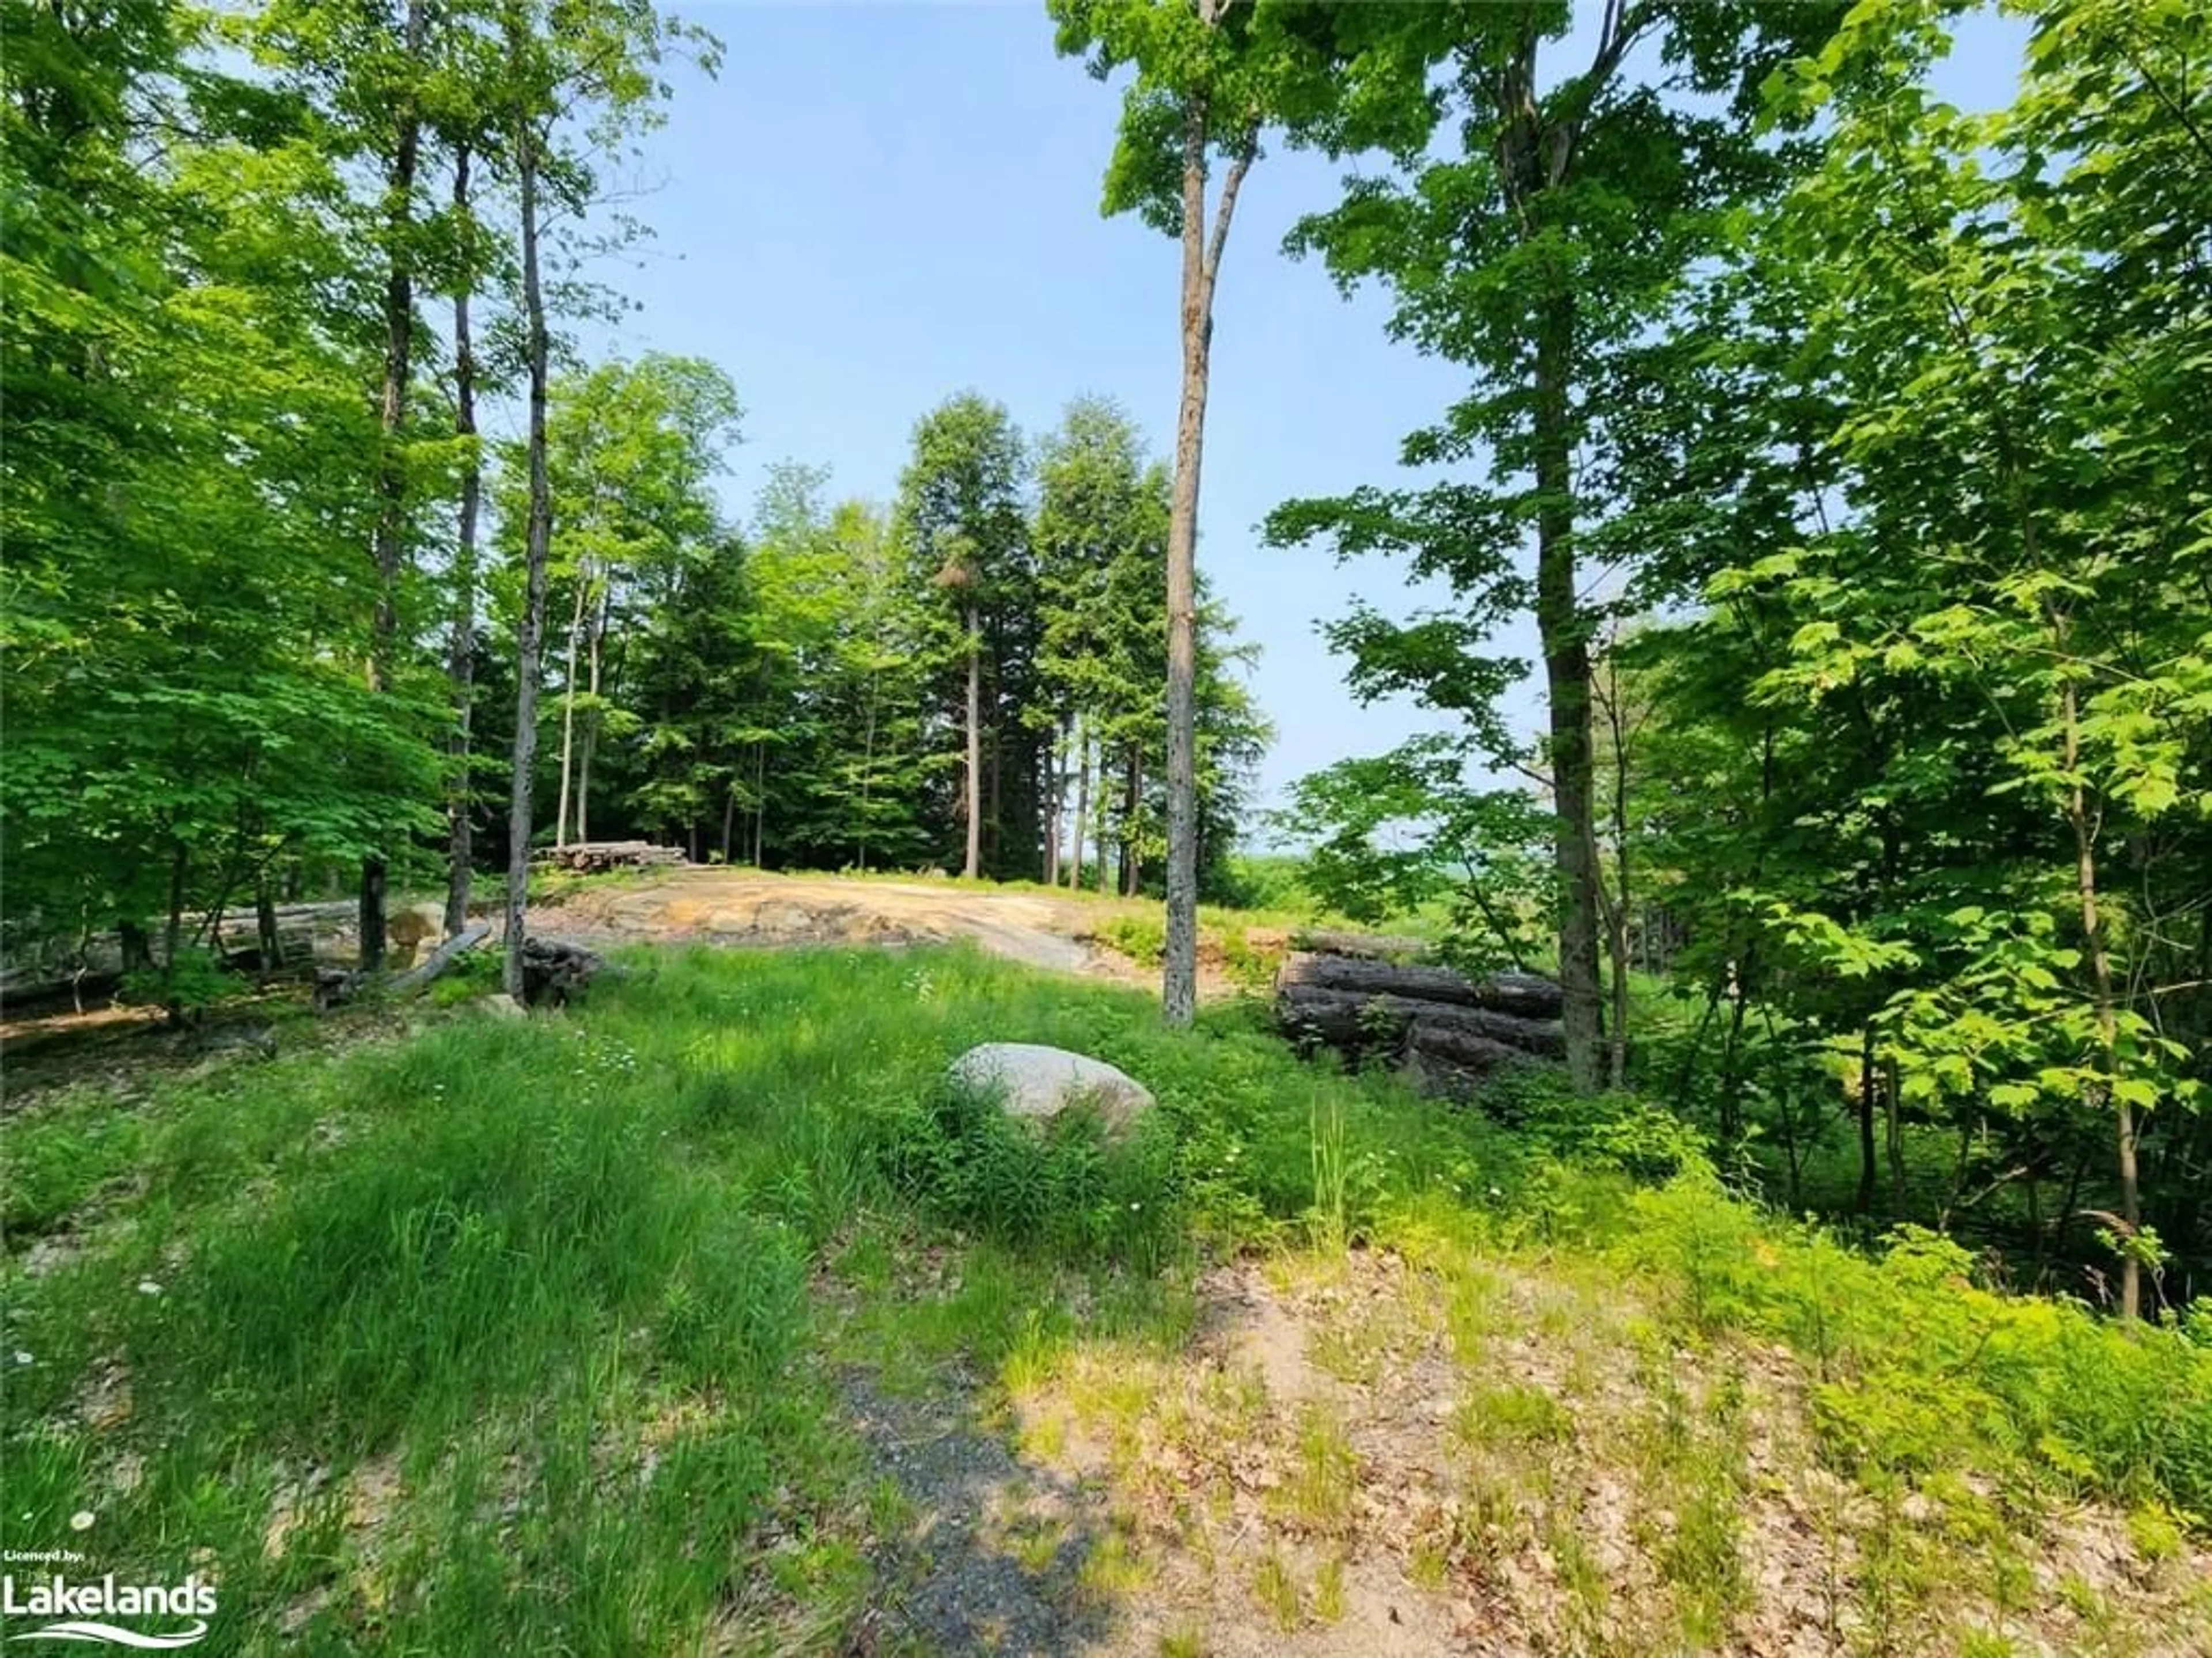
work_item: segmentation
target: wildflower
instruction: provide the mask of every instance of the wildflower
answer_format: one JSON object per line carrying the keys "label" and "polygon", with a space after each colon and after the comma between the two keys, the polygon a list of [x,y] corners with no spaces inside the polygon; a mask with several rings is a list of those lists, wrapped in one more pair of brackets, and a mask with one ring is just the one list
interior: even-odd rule
{"label": "wildflower", "polygon": [[20,1366],[28,1366],[33,1363],[33,1356],[27,1351],[18,1350],[14,1354],[15,1363]]}
{"label": "wildflower", "polygon": [[162,1287],[154,1280],[149,1278],[140,1280],[137,1287],[139,1293],[145,1296],[157,1297],[162,1294]]}
{"label": "wildflower", "polygon": [[95,1523],[96,1516],[92,1511],[80,1510],[72,1515],[69,1522],[72,1531],[82,1532],[88,1530]]}

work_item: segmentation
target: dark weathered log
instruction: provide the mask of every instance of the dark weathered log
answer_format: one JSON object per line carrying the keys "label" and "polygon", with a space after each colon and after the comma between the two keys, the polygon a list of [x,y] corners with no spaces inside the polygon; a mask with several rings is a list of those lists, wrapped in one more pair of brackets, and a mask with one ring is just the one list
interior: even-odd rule
{"label": "dark weathered log", "polygon": [[391,979],[389,988],[396,993],[410,992],[427,985],[446,970],[459,956],[487,938],[491,929],[488,921],[477,921],[468,926],[459,934],[442,944],[422,963]]}
{"label": "dark weathered log", "polygon": [[1546,1019],[1558,1017],[1563,1003],[1559,986],[1539,975],[1499,972],[1475,981],[1444,967],[1396,964],[1328,954],[1297,952],[1285,957],[1277,974],[1277,988],[1305,987],[1491,1009],[1529,1018]]}
{"label": "dark weathered log", "polygon": [[[1534,1058],[1559,1058],[1565,1049],[1558,1027],[1537,1027],[1548,1035],[1552,1051],[1547,1053],[1469,1028],[1455,1020],[1425,1017],[1413,1019],[1406,1035],[1406,1051],[1470,1072],[1487,1072],[1505,1065],[1525,1063]],[[1511,1016],[1491,1015],[1500,1019]]]}
{"label": "dark weathered log", "polygon": [[1421,962],[1433,957],[1433,946],[1426,940],[1413,937],[1373,934],[1324,929],[1304,928],[1294,931],[1290,940],[1295,950],[1376,961]]}
{"label": "dark weathered log", "polygon": [[1528,1018],[1489,1009],[1449,1005],[1393,995],[1370,995],[1295,985],[1285,987],[1277,998],[1278,1016],[1286,1030],[1305,1039],[1341,1047],[1389,1048],[1421,1044],[1421,1033],[1437,1033],[1438,1041],[1462,1039],[1470,1043],[1489,1043],[1547,1058],[1559,1058],[1563,1051],[1562,1034],[1554,1022]]}
{"label": "dark weathered log", "polygon": [[1488,975],[1474,982],[1478,1005],[1531,1019],[1555,1020],[1560,1017],[1565,999],[1561,987],[1555,981],[1536,973],[1504,971]]}
{"label": "dark weathered log", "polygon": [[1285,1033],[1307,1042],[1322,1042],[1338,1047],[1395,1048],[1401,1044],[1405,1030],[1414,1014],[1426,1005],[1401,997],[1360,994],[1297,985],[1279,985],[1275,1005],[1278,1021]]}
{"label": "dark weathered log", "polygon": [[1487,1008],[1431,1007],[1414,1015],[1407,1037],[1411,1047],[1433,1046],[1432,1035],[1438,1041],[1463,1040],[1499,1044],[1521,1053],[1547,1059],[1564,1059],[1565,1047],[1562,1029],[1557,1020],[1529,1018]]}
{"label": "dark weathered log", "polygon": [[579,946],[536,938],[525,938],[521,952],[525,1003],[530,1005],[562,1006],[583,991],[592,977],[606,965],[601,957]]}

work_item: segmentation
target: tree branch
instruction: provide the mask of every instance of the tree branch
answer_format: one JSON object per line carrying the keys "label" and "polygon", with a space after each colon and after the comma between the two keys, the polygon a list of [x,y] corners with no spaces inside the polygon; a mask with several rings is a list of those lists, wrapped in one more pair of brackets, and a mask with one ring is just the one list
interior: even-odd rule
{"label": "tree branch", "polygon": [[1239,145],[1224,178],[1204,257],[1204,278],[1210,295],[1216,278],[1241,185],[1257,154],[1257,128],[1249,131]]}

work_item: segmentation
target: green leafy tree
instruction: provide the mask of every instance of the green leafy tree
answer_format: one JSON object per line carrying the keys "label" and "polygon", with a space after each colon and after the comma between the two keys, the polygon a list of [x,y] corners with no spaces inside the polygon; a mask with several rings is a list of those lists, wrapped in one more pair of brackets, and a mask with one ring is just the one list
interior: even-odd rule
{"label": "green leafy tree", "polygon": [[[605,694],[605,671],[643,604],[671,589],[680,563],[720,533],[714,483],[737,435],[741,411],[735,390],[721,370],[702,360],[651,353],[634,362],[610,361],[553,386],[547,430],[549,483],[558,509],[548,579],[570,600],[563,668],[556,844],[587,840],[592,759],[611,716],[617,736],[627,732],[623,711]],[[514,487],[526,477],[526,457],[509,453],[501,518],[510,537],[527,521],[526,503]]]}
{"label": "green leafy tree", "polygon": [[[325,208],[340,189],[331,157],[300,100],[216,64],[198,16],[153,4],[76,10],[9,7],[1,137],[10,185],[0,378],[10,429],[4,459],[9,730],[5,813],[13,928],[77,938],[119,923],[127,965],[170,973],[286,859],[360,858],[378,846],[382,824],[408,824],[424,777],[422,712],[400,697],[368,701],[360,677],[374,595],[338,548],[368,544],[374,434],[356,389],[364,361],[345,325],[351,258]],[[138,148],[137,134],[156,125],[179,136],[156,155]],[[156,963],[145,925],[158,916],[164,948]]]}
{"label": "green leafy tree", "polygon": [[[1060,426],[1039,444],[1037,506],[1034,528],[1042,616],[1039,670],[1043,698],[1030,712],[1074,757],[1076,795],[1068,870],[1070,885],[1079,884],[1096,757],[1101,802],[1105,798],[1104,773],[1118,750],[1124,775],[1131,751],[1143,747],[1155,726],[1164,636],[1157,599],[1164,568],[1170,484],[1164,469],[1147,463],[1140,435],[1125,414],[1108,400],[1085,398],[1070,404]],[[1059,873],[1059,823],[1066,807],[1066,780],[1057,768],[1048,823],[1047,879]]]}
{"label": "green leafy tree", "polygon": [[[1832,25],[1834,8],[1607,3],[1586,44],[1571,43],[1574,8],[1547,3],[1436,7],[1414,15],[1399,50],[1436,64],[1437,138],[1390,173],[1353,179],[1340,206],[1300,226],[1292,246],[1322,254],[1341,284],[1380,280],[1394,295],[1393,334],[1470,371],[1470,393],[1405,445],[1411,465],[1487,461],[1495,488],[1461,483],[1289,504],[1269,521],[1279,544],[1328,538],[1346,552],[1397,552],[1454,590],[1454,606],[1401,626],[1361,608],[1334,636],[1356,659],[1355,683],[1411,693],[1437,708],[1471,714],[1518,675],[1520,665],[1483,648],[1498,621],[1532,610],[1541,641],[1548,715],[1541,761],[1554,804],[1559,963],[1570,1070],[1592,1088],[1605,1074],[1599,961],[1601,902],[1592,736],[1591,649],[1602,612],[1590,602],[1580,538],[1607,509],[1600,466],[1576,464],[1615,442],[1615,415],[1658,394],[1635,372],[1651,333],[1667,325],[1689,270],[1717,251],[1727,210],[1771,185],[1775,152],[1751,131],[1759,88],[1773,66]],[[1530,762],[1486,714],[1472,725],[1498,763]],[[1533,531],[1534,580],[1522,574],[1516,555]]]}
{"label": "green leafy tree", "polygon": [[[1936,8],[1861,15],[1793,79],[1794,95],[1821,103],[1835,123],[1825,166],[1794,194],[1777,252],[1821,274],[1808,332],[1842,387],[1849,414],[1828,440],[1847,467],[1852,514],[1829,534],[1725,580],[1775,585],[1802,622],[1764,694],[1808,701],[1917,678],[1950,706],[1986,710],[1990,794],[2018,814],[2008,904],[1963,904],[1887,946],[1908,964],[1942,952],[1945,970],[1906,984],[1885,1007],[1883,1036],[1907,1099],[1979,1098],[2002,1113],[2076,1105],[2113,1121],[2122,1313],[2139,1312],[2143,1266],[2159,1264],[2160,1242],[2142,1218],[2138,1139],[2142,1115],[2195,1098],[2156,987],[2167,888],[2141,865],[2176,823],[2201,824],[2212,805],[2203,766],[2212,665],[2202,623],[2206,525],[2201,496],[2183,479],[2204,447],[2202,386],[2180,366],[2202,350],[2207,317],[2201,272],[2166,230],[2209,176],[2180,97],[2191,32],[2179,16],[2087,4],[2044,11],[2021,101],[1989,118],[1961,115],[1927,94],[1923,65],[1943,42]],[[1893,768],[1922,762],[1935,734],[1925,726],[1900,727]],[[1834,952],[1860,948],[1864,932],[1802,922]],[[2112,112],[2161,102],[2166,119]]]}
{"label": "green leafy tree", "polygon": [[1035,569],[1024,495],[1028,460],[1022,436],[1002,406],[969,392],[949,399],[916,423],[911,459],[902,478],[896,519],[916,592],[938,592],[927,650],[945,668],[945,703],[962,710],[956,720],[965,746],[964,780],[957,815],[963,832],[965,873],[1028,874],[1041,841],[1041,767],[1036,734],[1020,718],[1034,695],[1038,618]]}
{"label": "green leafy tree", "polygon": [[554,511],[548,456],[551,336],[545,288],[545,246],[551,216],[565,213],[574,223],[589,212],[597,184],[589,160],[656,121],[665,89],[657,75],[665,54],[689,52],[712,70],[720,46],[705,30],[659,14],[649,0],[586,0],[583,4],[549,4],[541,0],[500,0],[496,26],[502,55],[483,89],[489,126],[501,132],[514,178],[527,420],[524,443],[523,580],[516,651],[517,696],[505,907],[507,992],[520,996],[535,780],[538,682]]}
{"label": "green leafy tree", "polygon": [[1551,873],[1541,854],[1547,828],[1542,805],[1526,789],[1473,787],[1468,779],[1480,760],[1464,738],[1436,734],[1410,739],[1383,756],[1346,760],[1301,779],[1273,822],[1279,834],[1308,846],[1300,882],[1323,906],[1356,920],[1377,925],[1442,904],[1452,918],[1447,955],[1469,970],[1532,968],[1547,952]]}
{"label": "green leafy tree", "polygon": [[1188,1026],[1195,1011],[1199,813],[1197,772],[1198,588],[1195,546],[1215,289],[1240,191],[1270,124],[1323,105],[1328,60],[1312,44],[1327,22],[1318,9],[1221,1],[1051,0],[1061,53],[1082,57],[1100,80],[1130,68],[1117,143],[1106,173],[1103,208],[1109,215],[1131,211],[1181,243],[1181,385],[1166,561],[1166,925],[1162,1006],[1170,1025]]}

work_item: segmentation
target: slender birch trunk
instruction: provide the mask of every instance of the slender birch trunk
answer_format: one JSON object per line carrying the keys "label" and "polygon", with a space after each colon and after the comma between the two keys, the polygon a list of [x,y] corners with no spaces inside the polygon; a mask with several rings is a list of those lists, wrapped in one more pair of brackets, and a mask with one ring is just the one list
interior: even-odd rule
{"label": "slender birch trunk", "polygon": [[[546,448],[550,343],[540,277],[538,132],[526,117],[518,126],[516,156],[521,228],[522,274],[529,381],[527,437],[528,502],[526,522],[526,590],[517,648],[518,695],[509,822],[508,878],[505,902],[505,990],[518,1000],[523,994],[522,953],[526,926],[527,890],[537,740],[537,697],[552,515]],[[522,53],[520,18],[509,18],[509,54],[519,62]]]}

